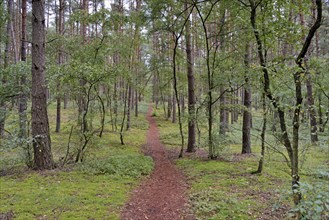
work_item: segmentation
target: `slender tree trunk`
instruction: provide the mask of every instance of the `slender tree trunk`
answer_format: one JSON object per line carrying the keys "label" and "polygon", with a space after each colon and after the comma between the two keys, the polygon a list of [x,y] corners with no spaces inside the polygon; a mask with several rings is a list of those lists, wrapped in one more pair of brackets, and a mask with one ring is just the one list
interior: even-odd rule
{"label": "slender tree trunk", "polygon": [[[57,104],[56,107],[56,125],[55,132],[59,132],[60,131],[61,123],[61,86],[59,81],[57,84],[57,94],[58,92],[56,99]],[[58,31],[59,35],[63,35],[64,33],[64,0],[59,0],[59,5],[58,24]],[[61,45],[59,48],[58,59],[58,65],[62,65],[64,63],[64,59],[62,49],[63,49]]]}
{"label": "slender tree trunk", "polygon": [[167,120],[169,120],[171,118],[172,114],[172,99],[171,95],[168,95],[167,99],[168,99],[167,115]]}
{"label": "slender tree trunk", "polygon": [[256,39],[258,50],[258,55],[264,76],[264,91],[266,95],[271,102],[274,107],[278,112],[279,117],[280,121],[280,125],[282,134],[282,140],[286,149],[288,153],[291,164],[292,189],[293,193],[293,199],[295,204],[298,205],[302,199],[301,194],[299,186],[299,180],[300,180],[298,167],[299,137],[300,115],[302,103],[301,76],[305,72],[305,68],[303,67],[303,63],[313,37],[314,37],[316,30],[320,27],[322,18],[322,0],[316,0],[317,16],[315,21],[309,31],[303,43],[302,48],[295,60],[295,62],[299,69],[298,71],[294,73],[295,94],[295,98],[296,102],[294,107],[293,126],[293,138],[291,143],[288,134],[285,118],[285,114],[283,110],[277,102],[270,89],[270,82],[268,70],[266,61],[263,50],[263,45],[257,25],[256,20],[257,10],[258,4],[257,6],[254,0],[249,0],[251,7],[251,14],[250,19],[254,34]]}
{"label": "slender tree trunk", "polygon": [[[206,55],[206,61],[207,85],[208,89],[207,96],[207,107],[208,127],[208,149],[209,147],[208,157],[211,159],[216,159],[217,157],[215,154],[213,138],[213,108],[212,110],[213,104],[213,88],[214,90],[213,72],[211,71],[210,60],[210,55],[211,47],[209,41],[209,35],[206,23],[206,19],[209,17],[204,18],[200,9],[197,5],[196,7],[195,7],[202,22],[202,26],[204,33],[205,37]],[[209,16],[211,11],[209,11],[208,14]]]}
{"label": "slender tree trunk", "polygon": [[128,95],[127,106],[128,104],[127,109],[127,119],[126,130],[127,132],[130,128],[131,118],[131,104],[132,90],[131,85],[128,85]]}
{"label": "slender tree trunk", "polygon": [[67,109],[68,105],[68,95],[66,92],[64,95],[64,104],[63,108],[66,109]]}
{"label": "slender tree trunk", "polygon": [[235,124],[238,121],[239,117],[240,111],[237,107],[239,104],[239,92],[238,85],[236,85],[236,89],[235,93],[234,91],[235,95],[234,103],[236,107],[234,109],[234,120],[233,120]]}
{"label": "slender tree trunk", "polygon": [[[27,124],[26,126],[27,121],[27,117],[26,113],[27,107],[27,101],[28,97],[26,93],[26,89],[24,89],[26,85],[26,76],[22,76],[20,80],[21,88],[21,94],[19,98],[19,120],[20,128],[19,137],[25,139],[27,136]],[[27,4],[26,0],[22,0],[22,6],[21,4],[22,12],[22,16],[21,45],[21,60],[22,62],[26,62],[26,18]]]}
{"label": "slender tree trunk", "polygon": [[[307,76],[306,84],[307,92],[307,96],[308,108],[310,123],[310,130],[311,142],[314,144],[318,141],[317,128],[316,114],[314,102],[313,93],[312,78],[308,70],[308,59],[304,59],[303,61],[305,65],[306,69],[305,68],[305,73]],[[304,16],[301,10],[302,3],[303,2],[299,1],[300,13],[300,21],[302,26],[305,26],[305,23]],[[315,16],[316,18],[316,12],[313,10],[312,10],[314,18]],[[310,52],[307,53],[310,54]],[[314,5],[314,0],[313,3]]]}
{"label": "slender tree trunk", "polygon": [[[10,47],[12,39],[11,40],[12,24],[12,14],[13,0],[7,0],[7,6],[8,18],[6,28],[6,37],[4,61],[4,69],[5,69],[9,66],[10,54]],[[1,99],[0,102],[0,138],[3,138],[4,136],[5,127],[6,111],[7,111],[6,107],[5,100]],[[3,76],[3,77],[1,80],[3,84],[7,84],[7,80],[5,76]]]}
{"label": "slender tree trunk", "polygon": [[222,135],[225,135],[227,130],[227,121],[228,121],[227,117],[227,113],[225,107],[226,102],[226,98],[224,94],[224,90],[225,90],[222,86],[220,89],[220,94],[222,94],[220,98],[220,132],[218,132]]}
{"label": "slender tree trunk", "polygon": [[182,114],[184,117],[186,108],[185,104],[184,91],[180,96],[180,101],[182,108]]}
{"label": "slender tree trunk", "polygon": [[138,92],[136,88],[135,93],[135,117],[138,117],[139,106],[138,103]]}
{"label": "slender tree trunk", "polygon": [[187,10],[188,6],[187,2],[185,2],[185,7],[186,13],[188,17],[188,22],[186,23],[185,30],[185,35],[186,51],[187,67],[188,89],[188,139],[187,152],[194,152],[195,150],[196,144],[195,123],[196,122],[195,107],[196,100],[195,97],[195,91],[194,72],[193,65],[194,67],[194,62],[193,58],[191,40],[192,42],[191,35],[191,22],[189,18],[189,15]]}
{"label": "slender tree trunk", "polygon": [[251,153],[251,143],[250,139],[251,121],[251,88],[249,80],[249,76],[250,56],[250,47],[249,43],[247,43],[246,48],[246,52],[244,60],[245,68],[246,68],[245,75],[244,99],[244,110],[243,115],[242,136],[242,154],[249,153]]}
{"label": "slender tree trunk", "polygon": [[177,105],[178,111],[178,116],[179,128],[181,139],[181,147],[179,155],[179,157],[183,157],[184,145],[184,136],[182,124],[181,112],[181,108],[179,100],[178,84],[177,75],[177,67],[176,62],[177,50],[179,39],[181,37],[174,36],[174,40],[173,57],[173,83],[174,93]]}
{"label": "slender tree trunk", "polygon": [[118,110],[118,93],[117,91],[118,87],[117,89],[118,84],[117,82],[117,78],[116,76],[114,80],[115,82],[113,86],[113,107],[114,119],[112,123],[115,129],[115,131],[117,130],[117,126]]}
{"label": "slender tree trunk", "polygon": [[[17,6],[17,10],[15,13],[15,7],[13,7],[17,4],[13,1],[15,0],[8,0],[8,3],[11,4],[9,13],[10,19],[9,17],[11,28],[11,37],[12,53],[13,57],[12,58],[14,63],[16,64],[19,60],[19,55],[20,57],[19,50],[20,45],[17,42],[19,39],[20,41],[19,32],[16,27],[20,27],[19,17],[15,15],[18,14],[19,9]],[[19,2],[16,3],[19,4]]]}
{"label": "slender tree trunk", "polygon": [[42,0],[33,0],[32,5],[32,75],[32,109],[31,107],[32,117],[31,121],[32,127],[32,131],[34,155],[34,167],[37,169],[50,169],[54,167],[54,164],[51,151],[51,144],[48,119],[46,93],[45,70],[45,21],[44,4]]}
{"label": "slender tree trunk", "polygon": [[233,125],[235,121],[235,94],[233,93],[231,93],[230,104],[230,115],[231,115],[230,119],[230,123]]}
{"label": "slender tree trunk", "polygon": [[[322,91],[317,91],[318,95],[317,94],[318,104],[318,116],[319,132],[324,132],[324,128],[323,124],[324,124],[323,118],[322,105]],[[315,36],[315,43],[316,53],[316,57],[318,58],[320,53],[319,52],[319,36],[318,31]],[[319,75],[319,73],[316,74]]]}
{"label": "slender tree trunk", "polygon": [[172,123],[176,123],[176,104],[175,91],[173,91],[172,100]]}
{"label": "slender tree trunk", "polygon": [[320,132],[324,132],[324,125],[323,127],[324,123],[323,119],[322,104],[322,92],[320,91],[317,97],[318,97],[318,109],[319,125],[319,130]]}
{"label": "slender tree trunk", "polygon": [[123,116],[121,124],[120,133],[120,139],[121,145],[124,145],[124,126],[126,118],[127,112],[127,104],[129,85],[127,85],[127,87],[124,92],[125,96],[124,94],[124,100],[123,98],[124,104],[124,109]]}
{"label": "slender tree trunk", "polygon": [[262,97],[263,115],[263,122],[261,136],[261,156],[258,164],[258,168],[256,172],[254,173],[262,173],[264,164],[265,148],[266,133],[267,119],[266,102],[265,98],[265,94],[264,91]]}
{"label": "slender tree trunk", "polygon": [[315,105],[313,95],[312,77],[311,77],[310,73],[307,73],[307,77],[308,77],[306,81],[307,95],[308,106],[310,123],[310,130],[311,142],[314,144],[318,142],[317,126],[316,115]]}

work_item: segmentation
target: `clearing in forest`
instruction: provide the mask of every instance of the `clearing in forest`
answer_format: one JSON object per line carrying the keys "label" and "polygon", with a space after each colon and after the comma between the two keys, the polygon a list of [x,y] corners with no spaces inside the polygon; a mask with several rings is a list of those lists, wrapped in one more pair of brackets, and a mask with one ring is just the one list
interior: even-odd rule
{"label": "clearing in forest", "polygon": [[137,220],[148,219],[153,220],[184,219],[184,220],[191,219],[195,218],[187,212],[187,194],[186,196],[187,186],[186,179],[179,170],[177,170],[170,160],[164,147],[160,142],[159,137],[159,131],[155,120],[152,116],[152,107],[149,107],[147,118],[149,125],[149,130],[147,136],[147,152],[153,159],[155,163],[155,167],[152,173],[138,188],[133,191],[131,199],[126,205],[122,213],[121,218],[125,220]]}

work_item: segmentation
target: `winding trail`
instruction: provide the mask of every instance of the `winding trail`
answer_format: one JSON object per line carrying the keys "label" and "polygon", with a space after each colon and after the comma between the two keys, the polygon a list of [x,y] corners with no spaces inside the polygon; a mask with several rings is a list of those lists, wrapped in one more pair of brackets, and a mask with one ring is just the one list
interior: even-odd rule
{"label": "winding trail", "polygon": [[147,119],[149,122],[149,128],[147,136],[147,150],[152,157],[155,163],[155,167],[149,178],[145,179],[139,187],[133,191],[131,198],[124,208],[121,214],[121,220],[127,220],[191,220],[196,218],[191,215],[188,212],[186,192],[188,187],[185,178],[180,171],[177,170],[168,157],[168,155],[164,147],[160,142],[159,137],[159,131],[155,120],[152,116],[152,108],[150,105],[147,115]]}

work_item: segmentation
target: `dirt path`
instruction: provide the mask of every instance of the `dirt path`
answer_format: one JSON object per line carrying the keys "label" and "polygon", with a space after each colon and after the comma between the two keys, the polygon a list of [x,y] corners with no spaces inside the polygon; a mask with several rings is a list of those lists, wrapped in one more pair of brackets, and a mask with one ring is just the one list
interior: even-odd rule
{"label": "dirt path", "polygon": [[126,220],[191,220],[195,218],[187,213],[187,200],[186,196],[187,186],[185,178],[175,167],[171,162],[164,147],[160,142],[159,137],[159,133],[155,119],[151,117],[152,111],[151,106],[148,111],[147,117],[150,127],[147,136],[147,148],[155,163],[155,167],[149,178],[147,179],[134,191],[130,200],[126,205],[121,215],[121,219]]}

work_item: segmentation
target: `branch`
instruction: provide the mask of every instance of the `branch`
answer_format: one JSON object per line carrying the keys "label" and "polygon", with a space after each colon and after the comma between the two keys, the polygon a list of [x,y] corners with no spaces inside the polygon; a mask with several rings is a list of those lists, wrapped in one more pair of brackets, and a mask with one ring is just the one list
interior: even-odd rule
{"label": "branch", "polygon": [[249,5],[242,1],[243,0],[238,0],[238,2],[239,2],[246,7],[251,7],[250,3]]}
{"label": "branch", "polygon": [[223,91],[211,104],[212,105],[213,105],[227,92],[231,93],[238,90],[243,86],[246,84],[244,83],[242,84],[238,87],[234,89],[232,87],[230,91],[228,88]]}
{"label": "branch", "polygon": [[323,94],[327,97],[328,100],[329,98],[329,94],[326,93],[322,87],[320,83],[316,83],[319,87],[319,88]]}
{"label": "branch", "polygon": [[[52,39],[46,42],[46,44],[48,44],[54,41],[58,40],[58,38],[53,38],[55,39]],[[29,41],[24,41],[27,42]]]}
{"label": "branch", "polygon": [[317,17],[315,22],[309,31],[309,32],[306,38],[301,51],[300,52],[295,61],[297,65],[303,69],[304,69],[302,66],[303,60],[306,54],[311,43],[312,39],[315,34],[317,30],[321,25],[322,19],[322,0],[316,0],[317,12]]}

